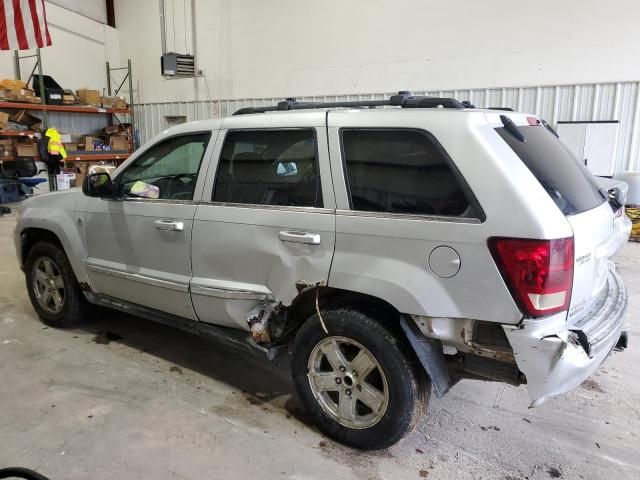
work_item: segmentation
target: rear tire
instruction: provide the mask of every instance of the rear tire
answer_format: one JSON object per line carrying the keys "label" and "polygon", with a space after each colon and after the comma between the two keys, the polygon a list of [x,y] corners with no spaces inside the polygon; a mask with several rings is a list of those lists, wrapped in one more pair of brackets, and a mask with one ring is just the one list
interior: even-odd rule
{"label": "rear tire", "polygon": [[67,257],[61,247],[49,242],[38,242],[30,249],[25,262],[26,285],[31,302],[42,322],[50,326],[58,328],[66,328],[74,326],[85,317],[90,305],[84,296],[80,288]]}
{"label": "rear tire", "polygon": [[299,330],[294,341],[291,362],[292,375],[299,396],[322,432],[339,442],[361,449],[382,449],[393,445],[416,426],[428,402],[430,382],[403,337],[397,335],[387,326],[360,312],[347,308],[322,312],[322,319],[330,335],[324,332],[318,314],[313,315]]}

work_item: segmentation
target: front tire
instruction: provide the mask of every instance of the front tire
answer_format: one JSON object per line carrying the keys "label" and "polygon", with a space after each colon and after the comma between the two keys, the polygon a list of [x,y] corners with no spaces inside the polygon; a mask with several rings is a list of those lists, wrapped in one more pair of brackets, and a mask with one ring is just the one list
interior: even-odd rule
{"label": "front tire", "polygon": [[49,242],[38,242],[30,249],[25,262],[25,270],[27,289],[32,304],[42,322],[50,326],[58,328],[67,328],[73,326],[83,319],[87,311],[88,303],[81,291],[68,259],[62,248]]}
{"label": "front tire", "polygon": [[383,449],[394,444],[415,427],[428,401],[429,384],[425,373],[420,369],[413,353],[402,338],[396,335],[391,329],[370,317],[350,308],[322,312],[322,319],[329,333],[325,333],[317,314],[310,318],[300,329],[294,341],[291,367],[294,381],[298,394],[318,426],[326,435],[342,443],[361,449]]}

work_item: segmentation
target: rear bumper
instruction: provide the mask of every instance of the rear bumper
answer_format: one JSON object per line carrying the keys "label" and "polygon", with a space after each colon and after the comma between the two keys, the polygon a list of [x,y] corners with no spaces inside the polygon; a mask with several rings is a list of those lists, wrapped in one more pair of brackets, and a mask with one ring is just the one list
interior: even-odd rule
{"label": "rear bumper", "polygon": [[575,324],[566,324],[566,314],[560,314],[541,320],[525,320],[518,326],[503,325],[503,328],[512,347],[518,368],[526,375],[528,391],[532,400],[532,406],[539,405],[552,396],[567,392],[581,384],[611,353],[622,333],[627,304],[627,291],[621,279],[611,263],[606,287],[597,303],[588,314]]}

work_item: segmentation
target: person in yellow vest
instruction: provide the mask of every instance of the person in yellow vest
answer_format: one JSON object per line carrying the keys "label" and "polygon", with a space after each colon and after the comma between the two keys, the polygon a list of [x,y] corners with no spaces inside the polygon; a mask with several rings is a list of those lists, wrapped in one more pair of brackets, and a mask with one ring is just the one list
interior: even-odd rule
{"label": "person in yellow vest", "polygon": [[53,190],[57,189],[55,185],[55,181],[56,175],[60,173],[60,166],[61,164],[67,156],[67,154],[63,144],[61,141],[61,136],[57,129],[53,127],[46,129],[45,137],[48,137],[47,149],[48,157],[46,162],[48,169],[50,184],[50,189]]}

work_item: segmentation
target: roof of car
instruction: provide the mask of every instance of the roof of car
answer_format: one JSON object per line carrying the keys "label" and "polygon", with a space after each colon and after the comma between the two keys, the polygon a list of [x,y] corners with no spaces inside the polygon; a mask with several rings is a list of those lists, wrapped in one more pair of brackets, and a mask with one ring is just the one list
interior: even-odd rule
{"label": "roof of car", "polygon": [[239,128],[250,128],[257,123],[263,124],[271,118],[278,118],[280,124],[285,117],[294,128],[296,119],[303,117],[315,117],[318,122],[320,115],[324,116],[328,111],[335,111],[344,114],[354,113],[360,115],[366,114],[381,115],[409,112],[436,115],[442,113],[489,114],[497,119],[502,114],[522,116],[509,108],[476,108],[468,102],[461,102],[450,98],[411,96],[406,92],[399,92],[398,96],[393,96],[387,100],[375,100],[336,102],[298,102],[291,98],[274,106],[252,107],[240,109],[230,117],[192,121],[172,127],[162,132],[162,136],[203,131],[212,131],[222,129],[225,122],[230,128],[237,128],[241,125],[248,125]]}

